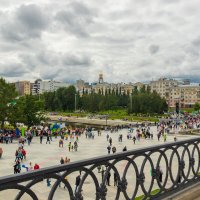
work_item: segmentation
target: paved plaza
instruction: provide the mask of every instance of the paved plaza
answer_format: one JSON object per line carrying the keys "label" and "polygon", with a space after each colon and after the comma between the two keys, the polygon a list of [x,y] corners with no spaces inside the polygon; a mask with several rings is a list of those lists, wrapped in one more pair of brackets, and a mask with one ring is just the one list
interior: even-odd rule
{"label": "paved plaza", "polygon": [[[111,133],[103,130],[101,136],[98,136],[96,131],[94,139],[86,138],[84,134],[79,138],[78,147],[78,152],[68,152],[68,141],[64,140],[64,147],[60,149],[58,145],[60,136],[57,139],[53,138],[52,144],[46,144],[46,138],[43,139],[43,144],[40,144],[39,139],[40,138],[34,137],[32,142],[29,147],[26,143],[24,147],[27,152],[27,159],[22,163],[28,166],[30,161],[34,166],[35,162],[39,164],[41,168],[60,164],[60,157],[67,157],[71,159],[71,162],[85,159],[103,155],[107,155],[107,149],[108,143],[106,138],[106,134],[109,133],[110,137],[112,137],[113,143],[117,150],[117,152],[122,152],[123,147],[127,145],[127,150],[131,150],[144,147],[156,145],[165,143],[164,142],[162,137],[158,143],[157,138],[157,134],[156,127],[151,127],[151,130],[154,134],[154,139],[142,139],[134,145],[133,140],[128,140],[127,137],[128,130],[126,129],[121,130],[115,133]],[[0,144],[4,151],[2,159],[0,159],[0,176],[3,176],[13,174],[13,168],[15,156],[15,152],[18,147],[18,142],[15,140],[13,144]],[[38,193],[39,199],[47,199],[47,195],[50,190],[50,188],[46,186],[46,180],[41,183],[37,184],[33,189]],[[95,193],[94,195],[95,188],[90,177],[85,183],[83,189],[87,200],[94,199]],[[60,200],[65,199],[70,199],[65,196],[68,195],[66,190],[61,185],[61,188],[58,188],[55,194],[55,198]],[[113,186],[113,174],[111,174],[111,185],[108,189],[108,199],[113,199],[114,190],[117,188]],[[9,195],[9,199],[12,199],[16,193],[8,194],[9,193],[5,191],[0,193],[0,200],[6,199],[5,196]],[[73,187],[75,185],[75,181],[76,173],[74,176],[70,176],[68,180]],[[178,140],[190,139],[193,136],[177,135]],[[174,139],[174,135],[167,135],[167,142],[172,142]],[[124,161],[124,163],[122,162],[119,167],[122,172],[127,162]],[[118,142],[118,138],[119,134],[123,134],[123,142]],[[22,199],[31,199],[26,196]],[[134,179],[129,180],[134,184]],[[132,191],[131,186],[128,191]],[[25,172],[25,168],[21,171]],[[101,174],[98,175],[101,179]],[[135,134],[135,129],[133,134]]]}

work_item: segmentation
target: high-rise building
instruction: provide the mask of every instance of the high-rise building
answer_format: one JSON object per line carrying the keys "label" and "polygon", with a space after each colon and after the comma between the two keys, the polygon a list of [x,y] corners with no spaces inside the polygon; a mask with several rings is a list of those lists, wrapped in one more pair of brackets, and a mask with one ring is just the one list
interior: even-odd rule
{"label": "high-rise building", "polygon": [[151,89],[151,92],[156,91],[162,98],[166,98],[167,102],[169,100],[169,96],[170,88],[174,86],[178,86],[178,81],[173,79],[161,78],[155,81],[151,81],[149,85]]}
{"label": "high-rise building", "polygon": [[70,85],[69,83],[57,82],[53,80],[47,81],[42,81],[41,79],[37,79],[33,85],[32,92],[33,95],[39,94],[43,94],[45,92],[51,92],[55,91],[59,88],[64,87],[69,87]]}
{"label": "high-rise building", "polygon": [[32,85],[31,91],[32,95],[35,95],[40,94],[40,83],[42,80],[41,79],[37,79]]}
{"label": "high-rise building", "polygon": [[170,88],[169,105],[169,107],[175,107],[177,102],[181,108],[190,107],[191,107],[196,103],[200,103],[200,86],[198,85],[180,85],[175,87]]}
{"label": "high-rise building", "polygon": [[19,96],[30,95],[31,91],[31,88],[30,81],[18,81],[14,83],[17,93],[18,91]]}

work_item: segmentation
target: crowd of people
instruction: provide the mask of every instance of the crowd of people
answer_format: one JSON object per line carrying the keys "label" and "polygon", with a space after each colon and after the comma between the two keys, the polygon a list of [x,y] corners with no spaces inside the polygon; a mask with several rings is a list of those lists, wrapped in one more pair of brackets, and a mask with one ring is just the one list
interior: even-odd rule
{"label": "crowd of people", "polygon": [[[126,144],[126,138],[133,141],[133,145],[140,143],[141,140],[153,140],[156,133],[157,135],[157,139],[159,142],[162,138],[165,143],[167,140],[167,135],[171,132],[177,132],[184,129],[200,128],[200,116],[188,116],[187,118],[183,117],[178,120],[170,119],[161,120],[159,123],[151,124],[146,123],[131,125],[122,125],[107,127],[104,130],[105,134],[102,134],[102,129],[95,130],[91,127],[83,128],[75,128],[73,129],[68,127],[62,128],[58,130],[53,130],[48,126],[44,126],[41,128],[33,128],[25,131],[24,137],[17,138],[18,142],[18,147],[15,153],[14,165],[13,166],[14,170],[14,174],[21,173],[23,167],[27,171],[37,170],[40,169],[40,165],[36,162],[33,167],[30,157],[27,159],[27,152],[25,149],[26,145],[31,146],[33,141],[35,137],[39,137],[39,143],[46,145],[51,145],[52,141],[54,140],[58,141],[58,148],[67,148],[66,154],[67,156],[67,152],[77,152],[80,145],[79,143],[81,139],[81,137],[85,136],[85,138],[92,141],[96,139],[95,133],[97,133],[97,137],[104,136],[107,143],[107,150],[108,154],[114,154],[117,152],[124,152],[128,150]],[[0,133],[0,143],[11,144],[16,139],[15,131],[5,130]],[[122,149],[117,149],[113,142],[112,134],[118,134],[118,142],[124,144]],[[103,165],[98,167],[98,171],[102,176],[102,181],[107,168]],[[66,158],[61,157],[60,164],[66,164],[70,162],[70,157],[64,157]],[[76,192],[80,183],[81,179],[81,172],[76,178],[76,184],[75,192]],[[162,181],[163,171],[159,165],[159,179],[161,183]],[[106,183],[109,187],[110,183],[111,172],[108,172]],[[117,177],[116,173],[113,173],[114,186],[117,186]],[[126,136],[119,131],[123,129],[127,129],[127,134]],[[157,127],[157,133],[152,131],[152,125]],[[47,186],[51,186],[51,180],[47,178]],[[176,135],[174,137],[174,141],[178,141]],[[29,160],[28,165],[27,160]]]}
{"label": "crowd of people", "polygon": [[7,131],[4,133],[0,133],[0,143],[4,143],[8,144],[13,142],[13,139],[15,135],[14,136],[14,131]]}

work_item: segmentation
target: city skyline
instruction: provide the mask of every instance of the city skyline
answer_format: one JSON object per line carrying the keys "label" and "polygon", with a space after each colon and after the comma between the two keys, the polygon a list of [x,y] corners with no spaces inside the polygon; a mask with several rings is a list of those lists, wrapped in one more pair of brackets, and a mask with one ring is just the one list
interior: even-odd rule
{"label": "city skyline", "polygon": [[[157,81],[161,79],[171,80],[175,80],[181,83],[181,82],[188,81],[188,85],[194,84],[195,85],[200,85],[200,82],[194,81],[190,78],[180,77],[159,77],[155,79],[139,81],[134,82],[132,81],[127,82],[123,81],[119,82],[109,82],[109,80],[106,80],[106,79],[103,73],[102,75],[103,75],[102,83],[115,84],[129,84],[140,83],[147,84],[153,81]],[[36,79],[21,79],[10,81],[9,82],[7,78],[5,78],[6,81],[10,83],[21,82],[27,81],[31,83],[33,83],[38,80],[44,81],[47,82],[51,82],[51,81],[59,83],[66,83],[74,85],[77,84],[77,81],[85,81],[83,82],[93,85],[91,84],[95,84],[99,83],[99,75],[100,75],[99,73],[97,77],[96,75],[96,80],[95,80],[91,82],[89,80],[83,79],[71,80],[73,81],[68,80],[62,81],[58,79],[56,79],[52,77],[52,79],[44,79],[40,78]]]}
{"label": "city skyline", "polygon": [[185,1],[187,0],[154,0],[150,1],[144,0],[120,0],[117,4],[112,0],[104,0],[99,2],[90,0],[82,1],[62,0],[56,3],[50,0],[39,1],[35,0],[26,1],[2,0],[0,7],[0,46],[1,50],[0,55],[1,58],[0,65],[1,70],[0,75],[10,81],[44,79],[53,79],[65,82],[81,79],[91,82],[96,81],[99,73],[103,72],[106,82],[141,82],[154,80],[160,77],[173,77],[190,78],[192,82],[199,82],[200,62],[199,56],[200,44],[200,31],[198,30],[200,10],[199,5],[197,0]]}

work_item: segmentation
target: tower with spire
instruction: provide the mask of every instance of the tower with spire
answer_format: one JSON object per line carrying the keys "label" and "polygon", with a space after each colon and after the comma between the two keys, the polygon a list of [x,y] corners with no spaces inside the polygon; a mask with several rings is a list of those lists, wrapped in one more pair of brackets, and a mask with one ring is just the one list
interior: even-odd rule
{"label": "tower with spire", "polygon": [[99,76],[99,84],[103,84],[104,80],[103,82],[103,73],[100,73]]}

